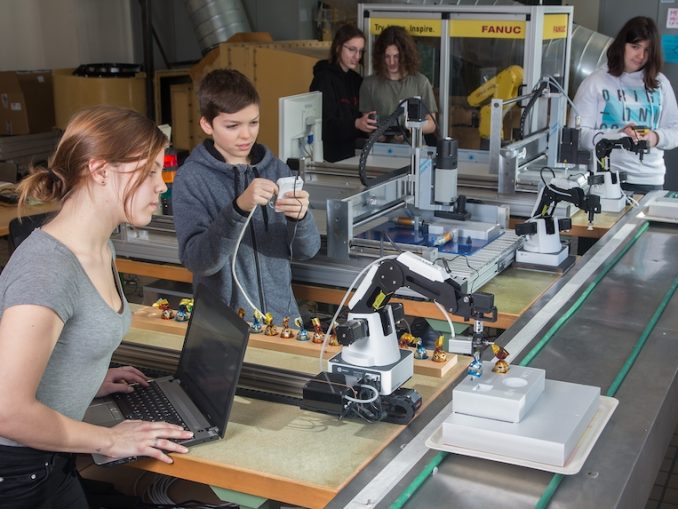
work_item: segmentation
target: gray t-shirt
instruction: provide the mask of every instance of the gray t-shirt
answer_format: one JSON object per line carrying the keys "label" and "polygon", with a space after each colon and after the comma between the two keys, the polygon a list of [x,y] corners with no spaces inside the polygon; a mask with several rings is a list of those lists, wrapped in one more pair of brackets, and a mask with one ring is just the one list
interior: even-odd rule
{"label": "gray t-shirt", "polygon": [[[81,420],[89,404],[100,387],[108,368],[113,351],[117,348],[131,323],[131,314],[112,259],[111,268],[123,305],[121,312],[115,312],[100,296],[75,255],[63,244],[38,228],[15,251],[0,275],[0,317],[6,308],[18,305],[37,305],[52,309],[64,323],[64,327],[51,355],[36,393],[37,399],[47,406],[73,419]],[[0,437],[0,444],[16,445],[13,441]],[[13,340],[22,341],[19,336]]]}
{"label": "gray t-shirt", "polygon": [[379,117],[384,119],[394,112],[400,101],[415,96],[420,96],[431,114],[438,111],[431,84],[423,74],[417,73],[398,80],[392,80],[383,78],[377,75],[370,75],[363,80],[360,90],[359,107],[360,112],[364,113],[376,111]]}

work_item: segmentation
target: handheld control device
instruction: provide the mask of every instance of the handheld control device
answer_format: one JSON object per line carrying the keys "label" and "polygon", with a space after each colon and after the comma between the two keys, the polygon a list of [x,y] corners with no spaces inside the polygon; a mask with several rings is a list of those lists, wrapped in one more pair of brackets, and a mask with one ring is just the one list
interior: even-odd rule
{"label": "handheld control device", "polygon": [[299,191],[303,188],[303,179],[299,177],[291,176],[289,177],[285,177],[279,178],[276,182],[278,189],[277,199],[281,197],[286,197],[286,193],[291,192],[297,193]]}

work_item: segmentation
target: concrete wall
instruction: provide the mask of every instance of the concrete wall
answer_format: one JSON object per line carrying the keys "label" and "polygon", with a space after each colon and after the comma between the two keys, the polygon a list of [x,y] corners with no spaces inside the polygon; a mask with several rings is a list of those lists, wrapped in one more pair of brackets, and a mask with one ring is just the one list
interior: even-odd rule
{"label": "concrete wall", "polygon": [[134,62],[134,39],[132,33],[131,0],[0,0],[0,46],[3,50],[0,54],[0,70],[57,68],[74,67],[82,63],[101,62]]}

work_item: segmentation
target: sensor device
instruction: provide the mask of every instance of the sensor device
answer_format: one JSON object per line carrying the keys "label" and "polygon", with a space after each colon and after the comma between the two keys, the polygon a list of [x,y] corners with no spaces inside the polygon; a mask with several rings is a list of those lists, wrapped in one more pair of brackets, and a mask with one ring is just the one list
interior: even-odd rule
{"label": "sensor device", "polygon": [[294,192],[295,194],[301,190],[303,186],[303,179],[299,177],[292,176],[288,177],[284,177],[280,178],[275,182],[278,187],[278,191],[277,198],[286,197],[286,193],[290,192]]}
{"label": "sensor device", "polygon": [[641,136],[645,136],[646,135],[651,131],[650,127],[643,125],[635,125],[631,128]]}

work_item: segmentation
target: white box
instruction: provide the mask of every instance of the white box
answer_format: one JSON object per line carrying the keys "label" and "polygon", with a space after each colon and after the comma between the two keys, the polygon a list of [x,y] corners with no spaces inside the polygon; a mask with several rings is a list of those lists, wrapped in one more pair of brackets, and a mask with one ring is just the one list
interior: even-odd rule
{"label": "white box", "polygon": [[678,218],[678,199],[671,197],[660,197],[651,202],[648,207],[648,216],[660,217],[677,220]]}
{"label": "white box", "polygon": [[521,421],[542,393],[545,385],[545,371],[541,369],[511,365],[508,373],[500,374],[492,372],[493,362],[483,361],[483,375],[478,379],[468,377],[458,384],[453,391],[453,411],[457,413],[515,423]]}
{"label": "white box", "polygon": [[442,424],[442,442],[448,445],[491,454],[495,457],[531,461],[551,465],[564,466],[598,408],[601,390],[597,387],[547,380],[543,394],[525,418],[519,423],[511,423],[498,420],[453,413]]}

